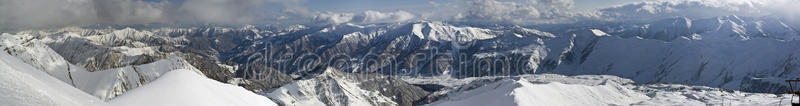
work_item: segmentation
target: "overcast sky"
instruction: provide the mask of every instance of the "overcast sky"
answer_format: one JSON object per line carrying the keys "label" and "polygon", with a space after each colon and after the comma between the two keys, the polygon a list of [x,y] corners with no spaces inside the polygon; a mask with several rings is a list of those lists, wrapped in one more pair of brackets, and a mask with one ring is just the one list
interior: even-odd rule
{"label": "overcast sky", "polygon": [[0,0],[0,30],[19,29],[45,27],[56,27],[99,24],[149,24],[153,23],[172,24],[178,23],[183,24],[329,24],[352,23],[391,23],[418,20],[493,23],[529,24],[546,23],[565,23],[583,20],[603,20],[608,21],[632,19],[646,19],[660,17],[700,17],[732,15],[750,16],[769,15],[779,14],[791,18],[798,16],[798,9],[793,7],[798,4],[798,0],[669,0],[659,1],[637,0]]}

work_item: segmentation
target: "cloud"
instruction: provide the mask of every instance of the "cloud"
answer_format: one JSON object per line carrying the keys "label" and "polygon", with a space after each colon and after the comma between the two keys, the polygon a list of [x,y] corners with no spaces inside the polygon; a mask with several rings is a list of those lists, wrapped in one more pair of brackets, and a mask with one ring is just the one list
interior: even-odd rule
{"label": "cloud", "polygon": [[677,0],[673,1],[653,1],[629,4],[602,9],[599,10],[604,17],[617,20],[647,20],[663,18],[678,17],[701,18],[705,18],[719,16],[737,15],[739,16],[758,17],[770,15],[787,18],[797,17],[797,13],[800,12],[795,9],[794,5],[800,4],[800,1],[794,0]]}
{"label": "cloud", "polygon": [[705,17],[735,14],[758,14],[758,10],[754,5],[755,2],[749,1],[732,1],[724,0],[726,1],[712,0],[681,0],[677,1],[659,1],[643,2],[608,8],[599,10],[607,16],[617,18],[638,18],[661,17],[672,17],[676,16],[693,17]]}
{"label": "cloud", "polygon": [[353,13],[344,13],[326,12],[320,13],[313,18],[314,22],[318,22],[335,24],[351,22],[349,23],[383,23],[402,22],[413,19],[417,16],[409,12],[401,10],[390,12],[382,12],[378,11],[368,10],[357,14]]}
{"label": "cloud", "polygon": [[[442,17],[436,14],[441,14],[450,15],[451,19],[462,22],[527,24],[546,23],[567,23],[581,21],[623,21],[650,20],[676,17],[705,18],[709,17],[735,15],[752,17],[771,16],[777,16],[788,21],[793,21],[800,17],[800,12],[795,9],[794,5],[800,4],[799,0],[678,0],[646,1],[599,9],[583,10],[574,9],[574,0],[523,0],[513,1],[491,0],[471,0],[457,5],[458,7],[447,7],[461,9],[456,15],[445,14],[452,11],[440,11],[423,13],[422,17]],[[450,6],[446,3],[428,3],[434,6]]]}
{"label": "cloud", "polygon": [[323,12],[325,13],[320,13],[313,18],[314,23],[315,22],[326,23],[330,23],[335,24],[349,22],[353,19],[354,15],[355,14],[349,13],[341,13],[327,12]]}
{"label": "cloud", "polygon": [[177,15],[170,16],[170,18],[178,22],[185,23],[216,23],[235,24],[239,24],[252,23],[263,19],[268,16],[264,10],[266,3],[272,1],[264,0],[188,0],[182,3],[181,3],[179,7],[175,10]]}
{"label": "cloud", "polygon": [[510,1],[484,0],[476,0],[474,1],[470,1],[466,3],[465,11],[453,16],[453,19],[470,22],[479,22],[494,23],[498,22],[503,23],[523,23],[540,22],[559,21],[573,19],[584,18],[594,16],[588,12],[582,12],[573,9],[574,1],[570,0],[534,0]]}
{"label": "cloud", "polygon": [[162,23],[207,24],[207,23],[220,24],[233,24],[262,23],[271,15],[266,12],[266,3],[279,3],[293,6],[284,6],[296,13],[303,10],[292,10],[296,5],[305,0],[186,0],[182,2],[170,2],[166,0],[159,2],[153,2],[141,0],[0,0],[0,31],[9,30],[33,28],[41,28],[77,25],[104,24],[139,24]]}
{"label": "cloud", "polygon": [[537,6],[540,6],[541,15],[549,18],[553,18],[561,16],[565,16],[565,14],[570,14],[574,12],[569,9],[573,9],[574,1],[570,0],[538,0]]}
{"label": "cloud", "polygon": [[57,25],[67,25],[93,23],[126,24],[127,23],[143,23],[155,22],[163,20],[163,8],[165,4],[161,3],[153,3],[141,1],[125,0],[0,0],[0,30],[5,30],[21,28],[40,27]]}
{"label": "cloud", "polygon": [[314,12],[309,9],[308,6],[304,5],[304,3],[308,1],[305,0],[271,0],[269,1],[281,3],[280,4],[284,7],[281,11],[283,13],[282,16],[289,17],[301,18],[305,18],[314,17],[317,13]]}
{"label": "cloud", "polygon": [[780,16],[784,18],[789,22],[796,24],[800,24],[800,11],[797,10],[797,4],[800,4],[800,1],[796,0],[777,0],[779,1],[774,1],[771,3],[775,5],[773,5],[764,7],[765,12],[766,11],[772,11],[772,15]]}
{"label": "cloud", "polygon": [[415,15],[406,11],[398,10],[399,11],[389,12],[382,12],[369,10],[364,12],[363,13],[363,14],[358,17],[357,17],[352,21],[363,23],[377,23],[396,22],[401,22],[409,20],[415,18]]}
{"label": "cloud", "polygon": [[[10,31],[34,28],[48,28],[79,25],[104,24],[145,24],[158,23],[173,24],[177,23],[184,24],[261,24],[298,22],[303,23],[311,22],[334,23],[370,23],[401,22],[416,18],[414,14],[403,10],[392,11],[367,11],[351,13],[335,12],[321,12],[313,11],[306,6],[306,0],[188,0],[177,2],[168,2],[171,0],[164,0],[157,2],[138,0],[0,0],[0,31]],[[276,8],[280,8],[280,11],[272,11]]]}
{"label": "cloud", "polygon": [[163,20],[164,8],[166,4],[160,3],[151,3],[142,1],[120,0],[93,0],[93,6],[92,10],[82,12],[92,12],[93,11],[96,15],[97,21],[104,23],[118,24],[139,23],[143,23],[158,22]]}
{"label": "cloud", "polygon": [[470,21],[501,21],[518,22],[524,19],[537,18],[541,16],[538,9],[534,7],[535,2],[531,2],[531,1],[523,3],[511,2],[503,2],[492,0],[476,0],[468,4],[467,11],[455,17],[457,19],[462,19]]}

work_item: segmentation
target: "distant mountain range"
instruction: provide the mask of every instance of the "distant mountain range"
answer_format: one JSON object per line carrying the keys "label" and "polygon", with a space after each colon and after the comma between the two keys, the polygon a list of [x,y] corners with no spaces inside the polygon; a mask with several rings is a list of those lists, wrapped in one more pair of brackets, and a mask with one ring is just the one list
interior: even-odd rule
{"label": "distant mountain range", "polygon": [[[121,28],[117,26],[70,27],[58,29],[21,31],[13,34],[5,33],[0,36],[0,48],[9,56],[16,58],[33,69],[42,71],[63,82],[102,100],[111,100],[154,82],[173,70],[194,70],[216,81],[237,85],[265,96],[281,105],[382,105],[463,104],[472,99],[497,96],[494,94],[480,94],[484,91],[506,93],[513,91],[515,100],[536,98],[536,96],[522,96],[555,89],[570,88],[612,92],[608,96],[631,99],[588,101],[581,103],[624,104],[653,104],[661,102],[662,93],[646,91],[654,89],[674,93],[673,87],[694,90],[685,92],[739,90],[727,93],[733,95],[746,94],[737,91],[755,92],[761,98],[779,98],[784,96],[758,93],[781,93],[787,90],[783,80],[800,77],[800,52],[798,48],[800,34],[795,25],[776,17],[745,17],[733,15],[707,18],[678,17],[646,22],[588,22],[569,24],[546,24],[530,26],[506,25],[481,25],[432,21],[416,21],[407,23],[307,25],[275,26],[271,25],[217,26],[135,26]],[[554,74],[579,76],[566,78],[604,82],[595,84],[570,83],[559,80],[532,81],[535,79],[550,76],[567,77]],[[696,97],[689,100],[704,103],[716,102],[720,99],[700,99]],[[462,84],[452,84],[427,78],[442,78]],[[743,104],[765,104],[778,103],[764,99],[767,102],[754,103],[739,101]],[[608,76],[599,75],[619,76],[609,79],[622,81],[609,81]],[[709,95],[700,97],[717,98]]]}

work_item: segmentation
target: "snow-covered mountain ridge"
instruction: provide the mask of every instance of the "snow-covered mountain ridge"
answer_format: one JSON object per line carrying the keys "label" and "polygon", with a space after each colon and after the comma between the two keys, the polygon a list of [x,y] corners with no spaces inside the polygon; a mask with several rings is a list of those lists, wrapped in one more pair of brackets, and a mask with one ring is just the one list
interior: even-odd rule
{"label": "snow-covered mountain ridge", "polygon": [[[249,105],[277,106],[274,102],[264,97],[248,91],[243,88],[231,85],[220,83],[202,76],[197,69],[179,69],[164,73],[163,77],[155,80],[150,84],[144,85],[143,88],[134,90],[110,101],[105,101],[86,92],[80,90],[75,87],[54,77],[42,70],[40,70],[7,53],[4,52],[0,54],[0,78],[0,91],[6,96],[0,96],[0,104],[9,105],[79,105],[83,106],[128,105],[194,105],[223,104],[228,105],[232,104]],[[101,81],[106,79],[91,79],[94,77],[82,77],[84,78]],[[108,86],[104,83],[97,83],[98,86]]]}
{"label": "snow-covered mountain ridge", "polygon": [[548,70],[541,70],[541,72],[571,75],[588,74],[609,74],[632,79],[641,83],[673,83],[697,85],[701,85],[754,92],[762,92],[779,93],[784,92],[786,86],[783,80],[792,79],[799,75],[794,67],[798,65],[795,58],[798,53],[796,46],[799,42],[794,38],[800,36],[793,26],[771,18],[747,18],[735,16],[725,16],[706,19],[698,19],[694,20],[687,18],[670,19],[637,25],[612,25],[601,27],[597,30],[608,34],[608,36],[580,36],[584,35],[595,35],[594,32],[582,30],[568,31],[564,33],[576,34],[575,37],[549,41],[550,44],[571,42],[571,50],[566,50],[558,57],[554,57],[544,60],[551,61],[557,61],[563,63]]}
{"label": "snow-covered mountain ridge", "polygon": [[756,93],[749,93],[737,91],[728,91],[721,89],[702,86],[690,86],[675,84],[636,84],[631,80],[614,76],[604,75],[589,75],[567,76],[552,74],[538,74],[536,75],[525,75],[510,77],[478,77],[462,79],[432,80],[425,78],[406,78],[404,80],[417,84],[439,84],[452,86],[433,93],[428,99],[436,100],[431,105],[457,106],[468,105],[499,105],[503,106],[538,105],[661,105],[670,104],[693,105],[768,105],[788,104],[789,94],[780,95]]}
{"label": "snow-covered mountain ridge", "polygon": [[[105,100],[109,99],[122,94],[126,91],[137,87],[156,79],[161,75],[171,70],[184,69],[197,70],[186,61],[179,57],[174,57],[152,62],[147,64],[126,66],[122,67],[91,72],[83,67],[76,66],[68,62],[60,55],[37,39],[28,38],[28,40],[20,40],[32,36],[26,35],[16,35],[4,34],[0,39],[5,42],[1,46],[6,52],[11,54],[22,60],[26,63],[35,66],[39,70],[43,70],[50,75],[62,81],[70,84],[86,92]],[[28,41],[26,42],[16,42],[18,41]]]}
{"label": "snow-covered mountain ridge", "polygon": [[320,69],[320,74],[307,79],[298,80],[278,88],[266,92],[266,95],[275,99],[279,104],[288,105],[296,105],[300,106],[307,105],[375,105],[381,106],[398,105],[412,105],[414,101],[420,99],[429,93],[422,89],[389,76],[375,75],[361,75],[354,73],[348,73],[330,68]]}
{"label": "snow-covered mountain ridge", "polygon": [[[776,18],[764,17],[742,17],[733,15],[700,19],[680,17],[640,23],[625,23],[617,22],[586,24],[561,24],[528,26],[508,25],[472,25],[468,24],[424,21],[404,23],[355,25],[351,24],[319,25],[311,26],[298,25],[282,27],[249,25],[237,27],[214,26],[146,28],[69,28],[49,30],[28,31],[1,35],[0,49],[57,78],[103,100],[122,95],[127,91],[143,86],[170,70],[195,69],[207,77],[220,82],[227,82],[261,93],[283,105],[319,104],[334,105],[364,104],[375,105],[393,105],[450,104],[440,100],[456,94],[454,101],[470,101],[470,95],[484,95],[467,89],[454,92],[439,92],[435,89],[464,88],[457,84],[446,84],[442,83],[426,84],[415,83],[407,84],[391,77],[427,77],[465,79],[496,76],[512,76],[547,73],[567,75],[611,75],[627,78],[639,84],[663,83],[682,84],[689,86],[703,86],[763,93],[782,93],[786,88],[782,80],[791,79],[800,74],[795,67],[799,65],[795,58],[798,33],[794,26]],[[471,86],[476,89],[484,85],[496,85],[503,88],[492,92],[505,93],[511,92],[546,91],[553,88],[572,88],[610,92],[607,98],[628,98],[622,99],[585,100],[584,104],[646,104],[667,102],[651,100],[659,93],[644,93],[630,90],[640,86],[622,88],[610,83],[606,85],[590,84],[577,85],[563,82],[543,84],[528,81],[505,79],[496,83],[484,83]],[[97,78],[110,79],[96,86],[81,78]],[[378,78],[375,82],[361,82],[359,75]],[[649,89],[661,89],[660,85],[642,85]],[[716,101],[695,100],[687,103],[707,103]],[[518,95],[537,95],[522,92]],[[318,95],[314,97],[304,97],[300,95]],[[613,83],[625,85],[625,81]],[[741,96],[733,98],[748,98]]]}
{"label": "snow-covered mountain ridge", "polygon": [[[244,78],[261,73],[283,73],[270,75],[275,79],[262,80],[257,86],[251,84],[250,89],[273,88],[288,82],[287,78],[311,70],[302,68],[296,64],[303,54],[310,53],[316,55],[318,61],[337,60],[347,58],[345,66],[337,66],[340,70],[364,72],[378,72],[393,75],[444,75],[463,78],[499,74],[518,74],[540,72],[567,74],[611,74],[633,79],[645,83],[659,82],[696,84],[735,89],[755,89],[747,86],[758,85],[777,86],[770,90],[752,92],[782,92],[779,85],[746,79],[781,79],[791,73],[792,55],[797,50],[792,46],[799,34],[792,24],[784,22],[779,18],[763,17],[753,18],[733,15],[700,19],[688,18],[672,18],[644,23],[609,23],[582,25],[540,25],[538,29],[515,26],[475,26],[422,21],[405,24],[378,24],[362,25],[348,24],[313,26],[297,25],[283,28],[266,26],[216,27],[212,26],[176,28],[114,29],[69,28],[52,31],[27,31],[21,32],[38,36],[54,48],[60,54],[75,56],[64,56],[72,63],[91,68],[97,68],[95,64],[118,64],[104,67],[118,67],[127,64],[140,64],[163,58],[168,58],[165,54],[180,52],[183,58],[189,59],[191,63],[212,78],[225,82],[234,78]],[[483,71],[489,68],[476,60],[506,59],[510,64],[504,69],[491,69],[508,71]],[[98,45],[99,51],[93,55],[76,55],[75,51],[88,51],[83,49],[64,49],[86,44]],[[372,55],[378,55],[382,58],[392,58],[390,65],[360,63]],[[691,75],[668,74],[673,72],[678,73],[699,69],[710,70]],[[705,74],[720,73],[729,77],[699,77]],[[736,68],[729,64],[749,64],[754,67]],[[92,60],[89,56],[101,59],[118,58],[119,62],[100,60]],[[747,58],[753,55],[768,56],[767,58]],[[270,61],[282,57],[289,58],[284,61]],[[768,50],[756,51],[745,48],[759,48]],[[313,67],[330,64],[309,64]],[[597,37],[596,32],[607,33]],[[422,58],[419,54],[433,55]],[[779,70],[775,71],[759,71],[755,70]],[[686,78],[666,78],[679,76]]]}

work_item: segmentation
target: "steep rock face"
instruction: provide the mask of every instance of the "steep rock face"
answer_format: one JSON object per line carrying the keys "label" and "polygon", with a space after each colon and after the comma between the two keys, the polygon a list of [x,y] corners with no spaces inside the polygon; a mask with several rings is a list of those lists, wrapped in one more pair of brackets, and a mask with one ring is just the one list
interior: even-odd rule
{"label": "steep rock face", "polygon": [[420,88],[409,84],[401,80],[396,79],[393,77],[374,74],[368,74],[348,73],[339,71],[333,68],[326,69],[319,69],[315,71],[316,75],[305,76],[305,79],[298,80],[276,89],[266,92],[266,95],[275,100],[280,104],[287,105],[375,105],[399,105],[410,106],[415,101],[429,94]]}

